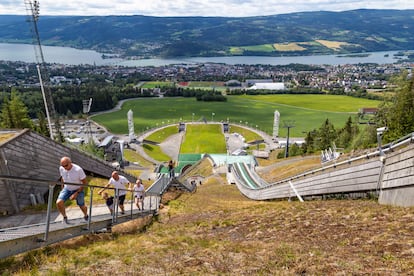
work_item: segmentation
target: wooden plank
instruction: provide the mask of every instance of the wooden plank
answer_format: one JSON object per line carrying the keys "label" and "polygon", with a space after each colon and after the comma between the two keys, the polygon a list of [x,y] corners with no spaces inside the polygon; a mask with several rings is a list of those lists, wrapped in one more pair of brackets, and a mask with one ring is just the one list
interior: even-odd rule
{"label": "wooden plank", "polygon": [[[114,169],[110,164],[91,156],[86,155],[78,150],[67,147],[31,131],[24,131],[12,140],[2,145],[1,149],[5,162],[1,168],[3,174],[41,180],[57,181],[59,177],[59,173],[58,169],[61,156],[68,156],[72,158],[73,162],[80,165],[85,171],[104,176],[109,177]],[[24,186],[14,185],[11,186],[0,183],[0,190],[8,194],[19,202],[25,204],[29,204],[28,191]],[[32,189],[33,193],[38,193],[43,194],[47,192],[48,187],[36,187],[36,185]],[[13,208],[9,208],[10,212],[14,212],[18,205]],[[137,178],[125,174],[134,181]],[[10,205],[10,202],[4,205]]]}

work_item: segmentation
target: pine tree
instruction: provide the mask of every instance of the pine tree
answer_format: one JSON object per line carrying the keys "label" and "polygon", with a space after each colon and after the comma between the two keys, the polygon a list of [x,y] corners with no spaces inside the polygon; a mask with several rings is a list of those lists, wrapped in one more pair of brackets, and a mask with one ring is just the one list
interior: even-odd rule
{"label": "pine tree", "polygon": [[399,81],[400,89],[396,92],[395,96],[390,104],[383,104],[377,117],[378,127],[383,126],[388,126],[388,131],[384,133],[383,142],[395,140],[414,131],[414,75],[409,79],[406,78],[406,73]]}
{"label": "pine tree", "polygon": [[318,129],[318,133],[317,136],[319,139],[314,140],[315,148],[315,149],[322,150],[330,148],[332,146],[332,142],[334,142],[337,136],[337,134],[333,124],[328,120],[330,119],[326,119],[322,126]]}
{"label": "pine tree", "polygon": [[28,109],[26,105],[22,101],[17,94],[17,91],[13,90],[12,89],[10,101],[6,98],[4,102],[2,107],[1,118],[1,123],[2,127],[7,128],[17,128],[21,129],[26,128],[33,129],[34,125],[31,119],[28,114]]}
{"label": "pine tree", "polygon": [[14,125],[12,120],[12,116],[10,108],[9,98],[7,97],[4,98],[3,102],[0,115],[0,126],[3,128],[14,128]]}
{"label": "pine tree", "polygon": [[305,142],[302,146],[302,149],[304,153],[314,153],[315,151],[314,146],[315,148],[314,142],[316,138],[316,134],[317,132],[318,131],[314,130],[307,133],[305,138]]}
{"label": "pine tree", "polygon": [[61,128],[60,122],[58,117],[56,117],[54,122],[55,126],[55,128],[56,132],[54,138],[56,141],[61,143],[65,142],[65,139],[61,131],[60,132]]}
{"label": "pine tree", "polygon": [[338,137],[336,141],[337,142],[337,146],[344,148],[348,148],[351,144],[353,139],[355,138],[359,131],[359,129],[352,120],[351,115],[346,122],[344,127],[338,132]]}
{"label": "pine tree", "polygon": [[44,136],[49,137],[50,137],[50,135],[49,130],[47,125],[47,121],[43,112],[39,112],[37,115],[38,119],[38,125],[36,129],[36,131]]}

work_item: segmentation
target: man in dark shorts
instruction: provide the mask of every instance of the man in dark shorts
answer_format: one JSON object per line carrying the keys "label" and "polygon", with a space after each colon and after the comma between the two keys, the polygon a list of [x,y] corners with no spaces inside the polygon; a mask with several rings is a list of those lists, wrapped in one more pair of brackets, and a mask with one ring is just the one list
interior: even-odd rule
{"label": "man in dark shorts", "polygon": [[[109,180],[107,185],[97,193],[101,194],[107,188],[111,185],[115,188],[115,195],[118,195],[118,203],[121,210],[121,214],[125,213],[124,207],[124,203],[127,191],[130,187],[130,183],[128,179],[125,177],[121,175],[116,171],[113,171],[110,179]],[[126,187],[127,183],[129,185]]]}

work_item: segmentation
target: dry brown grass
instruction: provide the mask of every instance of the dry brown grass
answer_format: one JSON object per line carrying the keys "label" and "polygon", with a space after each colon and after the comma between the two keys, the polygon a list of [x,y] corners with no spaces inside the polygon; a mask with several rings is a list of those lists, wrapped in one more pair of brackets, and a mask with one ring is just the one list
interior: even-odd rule
{"label": "dry brown grass", "polygon": [[328,48],[335,50],[340,50],[342,46],[350,45],[349,43],[345,42],[332,41],[324,40],[314,40],[317,42]]}
{"label": "dry brown grass", "polygon": [[296,43],[276,43],[272,46],[278,51],[303,51],[307,49],[301,46]]}
{"label": "dry brown grass", "polygon": [[359,200],[295,202],[279,201],[258,202],[249,200],[241,195],[236,187],[224,184],[225,180],[213,175],[193,194],[183,194],[177,199],[171,200],[168,206],[161,210],[159,219],[154,221],[151,226],[145,228],[143,224],[120,230],[114,230],[113,234],[91,235],[81,238],[76,242],[66,242],[48,250],[48,254],[35,257],[35,263],[18,266],[16,261],[14,270],[10,267],[7,271],[22,275],[28,275],[34,271],[50,275],[106,275],[110,274],[131,275],[292,275],[300,274],[317,275],[409,275],[414,269],[414,232],[413,208],[403,208],[378,205],[376,202]]}
{"label": "dry brown grass", "polygon": [[117,226],[112,234],[89,235],[29,254],[25,254],[8,261],[3,260],[0,266],[6,274],[23,275],[244,275],[411,275],[414,270],[414,208],[404,208],[379,205],[376,201],[360,200],[350,200],[310,201],[302,203],[295,201],[253,201],[242,196],[235,186],[226,184],[226,179],[217,175],[209,175],[195,193],[181,193],[177,191],[167,194],[164,199],[169,201],[155,220],[134,222]]}
{"label": "dry brown grass", "polygon": [[265,167],[257,169],[259,175],[265,180],[270,183],[290,177],[312,169],[320,168],[321,166],[320,156],[309,156],[303,157],[299,156],[286,159],[279,159],[275,160],[273,164]]}
{"label": "dry brown grass", "polygon": [[179,178],[180,181],[184,181],[188,178],[192,177],[193,176],[199,176],[206,177],[210,176],[213,172],[212,169],[212,165],[211,161],[207,158],[204,158],[195,166],[190,167],[189,169],[182,174]]}
{"label": "dry brown grass", "polygon": [[5,143],[3,142],[7,141],[13,137],[16,136],[16,133],[1,133],[0,136],[0,144]]}

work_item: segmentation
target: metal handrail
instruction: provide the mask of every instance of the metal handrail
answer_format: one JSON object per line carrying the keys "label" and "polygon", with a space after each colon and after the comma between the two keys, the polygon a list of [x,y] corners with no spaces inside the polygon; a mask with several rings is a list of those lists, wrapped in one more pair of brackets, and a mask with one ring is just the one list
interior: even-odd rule
{"label": "metal handrail", "polygon": [[168,187],[169,184],[171,179],[165,175],[162,175],[148,188],[146,193],[148,193],[156,195],[162,195]]}
{"label": "metal handrail", "polygon": [[[50,231],[51,217],[53,201],[54,189],[57,185],[69,184],[71,185],[82,186],[90,189],[89,216],[87,224],[87,230],[91,230],[91,219],[93,211],[93,197],[95,188],[105,188],[110,190],[114,190],[116,198],[120,190],[132,191],[128,189],[118,189],[111,187],[107,187],[95,185],[86,184],[70,183],[63,183],[59,181],[53,181],[42,179],[34,179],[15,176],[0,175],[0,180],[19,182],[26,184],[28,183],[42,185],[49,185],[49,191],[47,207],[47,211],[45,225],[45,230],[44,237],[42,241],[47,241]],[[159,208],[159,204],[160,200],[156,197],[160,196],[151,192],[147,194],[151,196],[149,205],[151,211],[153,206],[155,207],[154,211],[157,212]],[[112,223],[116,223],[118,216],[118,207],[119,203],[116,199],[114,203],[115,204],[114,208],[115,210],[112,215]],[[131,194],[131,216],[132,218],[133,206],[133,191]],[[156,200],[155,205],[153,205],[152,198],[154,196]],[[22,227],[13,227],[13,229],[20,228]]]}

